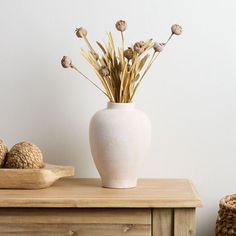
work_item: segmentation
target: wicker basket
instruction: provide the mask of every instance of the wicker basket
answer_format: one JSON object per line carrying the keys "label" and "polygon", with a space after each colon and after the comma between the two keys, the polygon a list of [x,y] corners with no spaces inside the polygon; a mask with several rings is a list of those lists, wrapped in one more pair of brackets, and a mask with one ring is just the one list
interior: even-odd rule
{"label": "wicker basket", "polygon": [[230,195],[225,197],[222,199],[221,200],[219,206],[220,208],[218,212],[218,215],[216,223],[216,236],[236,236],[236,194],[232,195]]}

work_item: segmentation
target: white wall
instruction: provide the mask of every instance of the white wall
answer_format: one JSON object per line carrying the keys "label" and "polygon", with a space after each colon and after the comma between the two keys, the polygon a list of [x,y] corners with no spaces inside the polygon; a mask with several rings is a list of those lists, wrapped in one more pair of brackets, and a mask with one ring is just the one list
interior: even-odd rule
{"label": "white wall", "polygon": [[91,41],[106,39],[105,32],[113,29],[116,40],[120,42],[119,34],[114,29],[114,22],[119,19],[127,19],[129,26],[125,35],[130,42],[153,37],[161,41],[165,40],[169,34],[169,28],[172,23],[181,23],[184,28],[183,36],[175,38],[169,45],[149,74],[137,94],[135,101],[137,107],[145,111],[152,121],[153,133],[152,153],[142,170],[141,177],[172,178],[191,178],[197,186],[204,203],[204,208],[198,210],[198,236],[213,236],[214,228],[219,199],[223,196],[235,192],[236,182],[235,162],[236,152],[235,146],[236,130],[235,120],[236,116],[236,31],[235,0],[204,0],[192,1],[186,0],[170,1],[148,0],[144,1],[124,0],[117,1],[105,0],[96,1],[28,0],[0,0],[0,136],[11,146],[20,140],[31,140],[40,146],[44,153],[46,162],[58,164],[70,164],[75,166],[79,177],[94,177],[98,176],[89,151],[88,134],[88,126],[91,116],[106,105],[106,98],[102,95],[86,81],[80,78],[72,71],[62,69],[59,61],[64,54],[71,56],[79,67],[91,77],[95,77],[91,69],[80,55],[80,47],[85,45],[74,34],[75,26],[87,27]]}

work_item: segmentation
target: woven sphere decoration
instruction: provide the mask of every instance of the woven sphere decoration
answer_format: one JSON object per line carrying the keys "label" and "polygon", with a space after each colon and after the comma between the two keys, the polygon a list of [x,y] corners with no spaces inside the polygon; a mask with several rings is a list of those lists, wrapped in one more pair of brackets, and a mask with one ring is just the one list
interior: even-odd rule
{"label": "woven sphere decoration", "polygon": [[5,162],[6,155],[8,151],[8,149],[4,141],[0,139],[0,167],[4,167],[3,166]]}
{"label": "woven sphere decoration", "polygon": [[10,151],[8,152],[7,157],[6,163],[4,167],[9,168],[29,169],[41,168],[44,166],[43,161],[43,156],[41,150],[34,144],[30,142],[25,142],[25,141],[14,145]]}
{"label": "woven sphere decoration", "polygon": [[236,236],[236,194],[232,194],[234,195],[225,196],[225,197],[221,199],[219,206],[218,217],[217,216],[215,235],[218,236]]}

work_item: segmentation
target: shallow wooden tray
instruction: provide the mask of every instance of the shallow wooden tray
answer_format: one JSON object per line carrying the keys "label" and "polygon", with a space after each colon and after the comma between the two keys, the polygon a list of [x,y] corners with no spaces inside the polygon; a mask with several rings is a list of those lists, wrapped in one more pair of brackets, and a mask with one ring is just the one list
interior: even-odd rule
{"label": "shallow wooden tray", "polygon": [[62,166],[46,164],[43,168],[39,169],[12,169],[0,168],[0,188],[4,188],[10,189],[8,188],[19,189],[38,189],[45,188],[51,186],[54,182],[60,178],[65,177],[73,176],[74,174],[74,167],[70,166]]}

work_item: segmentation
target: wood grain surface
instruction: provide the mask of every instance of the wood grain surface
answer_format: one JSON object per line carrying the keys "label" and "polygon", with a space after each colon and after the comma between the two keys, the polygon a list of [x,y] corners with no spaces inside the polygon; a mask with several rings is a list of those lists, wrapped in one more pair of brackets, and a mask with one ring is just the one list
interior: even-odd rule
{"label": "wood grain surface", "polygon": [[[38,169],[18,169],[0,168],[0,188],[9,189],[37,189],[46,188],[50,186],[57,180],[60,178],[65,177],[73,176],[74,174],[74,167],[70,166],[64,166],[52,165],[46,164],[45,167]],[[15,191],[17,190],[12,190]]]}
{"label": "wood grain surface", "polygon": [[124,235],[137,236],[151,236],[151,210],[147,209],[41,209],[36,208],[34,209],[28,209],[22,208],[20,209],[0,209],[0,235],[5,236],[12,235],[33,236],[31,235],[50,236],[64,236],[68,235],[87,236],[120,236]]}
{"label": "wood grain surface", "polygon": [[56,183],[49,188],[34,190],[14,190],[0,189],[0,207],[49,207],[56,208],[60,207],[67,208],[73,207],[78,208],[154,208],[173,208],[177,207],[186,208],[202,207],[201,201],[194,187],[190,181],[186,179],[147,179],[139,180],[138,186],[136,188],[128,189],[112,189],[102,188],[99,179],[86,179],[66,178],[57,181]]}

